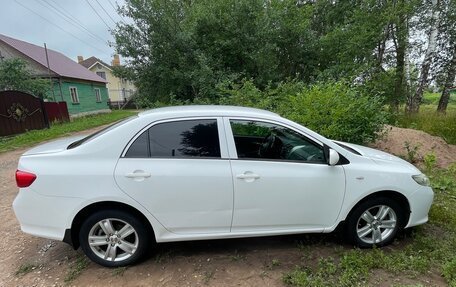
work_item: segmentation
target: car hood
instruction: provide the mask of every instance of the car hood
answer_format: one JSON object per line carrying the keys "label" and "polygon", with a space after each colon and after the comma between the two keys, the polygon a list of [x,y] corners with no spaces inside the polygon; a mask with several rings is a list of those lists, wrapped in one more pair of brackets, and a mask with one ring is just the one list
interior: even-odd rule
{"label": "car hood", "polygon": [[415,172],[421,173],[415,166],[408,162],[398,157],[393,155],[376,149],[363,146],[355,144],[337,141],[334,142],[340,143],[353,149],[363,156],[368,158],[372,160],[378,164],[397,164],[408,167]]}
{"label": "car hood", "polygon": [[60,139],[53,141],[40,145],[37,146],[27,151],[22,155],[26,156],[29,155],[44,154],[60,152],[66,150],[68,146],[72,143],[85,137],[87,135],[81,135],[79,136],[74,136]]}

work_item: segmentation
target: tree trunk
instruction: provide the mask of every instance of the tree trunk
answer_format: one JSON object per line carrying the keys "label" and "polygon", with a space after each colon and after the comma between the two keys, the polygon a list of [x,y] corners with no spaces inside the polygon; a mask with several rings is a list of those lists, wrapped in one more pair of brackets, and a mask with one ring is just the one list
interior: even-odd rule
{"label": "tree trunk", "polygon": [[396,25],[395,36],[393,34],[393,39],[395,38],[396,60],[395,84],[394,87],[394,97],[392,103],[392,107],[395,112],[399,111],[399,106],[401,98],[403,98],[404,94],[405,62],[406,51],[407,41],[407,17],[404,12],[404,14],[400,15],[398,21]]}
{"label": "tree trunk", "polygon": [[428,40],[428,44],[424,59],[422,64],[419,82],[418,81],[418,86],[414,95],[410,95],[410,99],[408,99],[406,108],[406,112],[411,113],[417,113],[419,109],[423,96],[424,91],[428,84],[429,73],[432,62],[436,48],[437,44],[437,40],[439,21],[440,12],[439,7],[439,0],[432,0],[432,4],[433,8],[431,19],[429,35]]}
{"label": "tree trunk", "polygon": [[439,100],[437,111],[445,114],[449,100],[450,94],[450,89],[453,85],[456,77],[456,46],[453,50],[453,54],[448,71],[447,76],[442,94]]}

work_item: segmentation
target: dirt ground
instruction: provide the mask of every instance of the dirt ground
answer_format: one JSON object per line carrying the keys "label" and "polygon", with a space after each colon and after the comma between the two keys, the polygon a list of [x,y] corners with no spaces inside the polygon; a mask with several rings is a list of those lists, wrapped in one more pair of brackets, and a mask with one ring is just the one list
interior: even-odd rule
{"label": "dirt ground", "polygon": [[[84,256],[80,250],[75,251],[69,246],[63,243],[35,237],[22,233],[13,212],[11,205],[17,193],[14,178],[14,174],[19,156],[26,150],[19,150],[0,154],[0,184],[2,198],[0,202],[0,227],[4,235],[0,243],[0,286],[213,286],[283,286],[282,278],[284,273],[291,271],[297,266],[314,266],[320,256],[336,256],[340,250],[353,248],[343,242],[339,234],[281,236],[273,237],[160,244],[144,262],[132,267],[117,269],[104,268],[92,263],[84,266]],[[425,286],[445,286],[445,281],[438,275],[427,274],[417,278],[397,277],[378,269],[367,284],[377,286],[389,286],[393,284],[421,284]],[[396,244],[385,249],[393,251],[407,244],[408,239],[404,238]],[[80,271],[79,276],[68,282],[64,281],[71,273]],[[21,275],[16,272],[27,267],[32,271]],[[401,144],[392,142],[386,145],[393,153],[393,146]],[[427,134],[415,137],[416,142],[423,137],[428,138]],[[440,140],[430,139],[440,144]],[[423,143],[423,147],[428,145],[433,143]],[[398,134],[405,135],[400,130]]]}
{"label": "dirt ground", "polygon": [[385,128],[386,134],[379,140],[373,144],[373,147],[400,156],[407,157],[407,152],[405,146],[408,142],[410,149],[416,148],[417,153],[416,155],[416,159],[418,163],[422,162],[424,157],[428,154],[433,153],[436,155],[437,165],[441,167],[447,167],[452,163],[456,163],[456,145],[447,144],[441,137],[434,136],[422,131],[411,129],[388,126]]}

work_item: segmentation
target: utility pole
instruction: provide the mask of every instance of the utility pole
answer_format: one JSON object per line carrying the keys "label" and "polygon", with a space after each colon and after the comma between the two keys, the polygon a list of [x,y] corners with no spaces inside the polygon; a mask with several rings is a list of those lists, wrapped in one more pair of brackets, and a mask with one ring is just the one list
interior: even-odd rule
{"label": "utility pole", "polygon": [[54,102],[56,102],[55,94],[52,80],[50,71],[50,67],[48,55],[46,43],[44,43],[45,52],[47,64],[48,72],[49,79],[52,93]]}

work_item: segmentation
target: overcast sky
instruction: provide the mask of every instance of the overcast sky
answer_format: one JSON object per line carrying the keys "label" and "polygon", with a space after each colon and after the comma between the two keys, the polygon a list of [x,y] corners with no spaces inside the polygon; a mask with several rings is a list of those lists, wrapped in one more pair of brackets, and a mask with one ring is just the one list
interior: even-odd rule
{"label": "overcast sky", "polygon": [[109,47],[108,41],[114,41],[108,28],[115,28],[115,22],[122,20],[113,7],[118,3],[122,5],[123,0],[0,0],[0,34],[38,45],[42,46],[45,42],[48,48],[60,52],[75,61],[79,54],[85,59],[91,56],[95,56],[110,64],[115,49]]}

